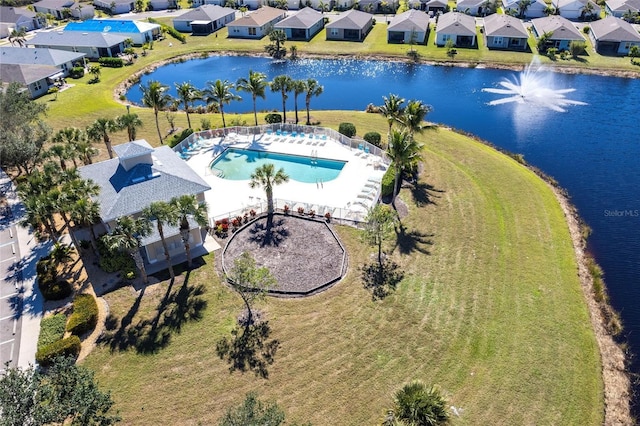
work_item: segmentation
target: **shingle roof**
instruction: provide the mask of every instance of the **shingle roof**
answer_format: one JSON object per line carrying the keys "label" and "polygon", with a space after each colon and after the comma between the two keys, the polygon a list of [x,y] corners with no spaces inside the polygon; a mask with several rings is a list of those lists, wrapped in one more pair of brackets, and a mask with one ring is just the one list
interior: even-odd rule
{"label": "shingle roof", "polygon": [[178,17],[174,18],[173,22],[174,21],[194,21],[199,20],[210,21],[214,21],[226,16],[237,13],[233,8],[222,7],[218,5],[202,5],[202,6],[187,12]]}
{"label": "shingle roof", "polygon": [[611,16],[591,23],[590,27],[593,34],[597,41],[607,41],[640,42],[640,35],[631,24],[621,19]]}
{"label": "shingle roof", "polygon": [[429,24],[429,16],[424,12],[412,9],[395,16],[390,22],[388,26],[388,31],[408,31],[417,30],[426,31]]}
{"label": "shingle roof", "polygon": [[17,8],[4,6],[0,6],[0,22],[10,23],[14,23],[21,17],[26,17],[32,19],[36,17],[36,13],[29,10],[25,8]]}
{"label": "shingle roof", "polygon": [[326,28],[334,28],[349,29],[360,30],[367,26],[369,22],[373,19],[373,15],[371,14],[353,9],[349,10],[340,14],[335,21],[333,21],[326,25]]}
{"label": "shingle roof", "polygon": [[113,151],[115,152],[119,159],[126,159],[136,157],[153,152],[154,150],[152,146],[145,140],[142,139],[114,146]]}
{"label": "shingle roof", "polygon": [[58,66],[66,63],[75,61],[85,56],[86,54],[54,49],[40,48],[1,47],[0,48],[0,62],[8,64],[23,64],[46,65]]}
{"label": "shingle roof", "polygon": [[584,40],[584,38],[571,21],[559,15],[553,15],[548,17],[536,18],[531,21],[534,28],[539,36],[547,32],[552,33],[550,38],[556,40]]}
{"label": "shingle roof", "polygon": [[[511,8],[515,9],[519,9],[519,2],[522,0],[502,0],[502,4],[504,9],[508,9]],[[531,6],[534,5],[538,4],[543,9],[547,7],[547,4],[543,1],[545,0],[533,0],[531,4],[527,9],[531,9]]]}
{"label": "shingle roof", "polygon": [[58,9],[69,8],[71,9],[78,6],[78,3],[73,0],[40,0],[32,5],[48,9],[54,9],[52,10]]}
{"label": "shingle roof", "polygon": [[250,13],[243,17],[237,19],[226,26],[231,27],[236,26],[247,27],[260,27],[272,21],[285,14],[284,10],[273,8],[268,6],[264,6]]}
{"label": "shingle roof", "polygon": [[591,3],[595,8],[594,10],[600,11],[600,7],[596,3],[591,0],[552,0],[552,5],[558,9],[564,9],[570,7],[574,9],[582,9],[587,3]]}
{"label": "shingle roof", "polygon": [[445,0],[430,0],[426,2],[426,5],[429,7],[440,7],[440,6],[444,7],[449,3]]}
{"label": "shingle roof", "polygon": [[[175,197],[187,194],[197,194],[210,189],[209,185],[199,176],[168,146],[163,146],[152,150],[153,165],[141,163],[132,167],[127,171],[120,163],[120,159],[116,158],[81,167],[79,171],[83,178],[91,179],[102,188],[98,197],[101,210],[101,216],[104,221],[113,220],[122,216],[137,213],[154,201],[169,201]],[[146,141],[136,141],[122,145],[136,145],[127,147],[121,145],[113,147],[116,152],[124,152],[132,155],[134,151],[148,152]]]}
{"label": "shingle roof", "polygon": [[458,12],[449,12],[440,16],[436,28],[436,32],[439,33],[456,35],[467,36],[476,36],[476,22],[474,17]]}
{"label": "shingle roof", "polygon": [[69,22],[64,29],[66,31],[89,32],[120,33],[143,33],[147,31],[160,28],[160,25],[146,22],[129,20],[99,19],[92,19],[79,22]]}
{"label": "shingle roof", "polygon": [[305,7],[298,12],[296,14],[286,18],[275,25],[275,28],[293,28],[306,29],[311,27],[315,24],[320,20],[324,19],[322,13],[319,12],[309,7]]}
{"label": "shingle roof", "polygon": [[636,12],[640,11],[640,0],[608,0],[604,3],[613,11],[625,12],[629,11]]}
{"label": "shingle roof", "polygon": [[529,35],[524,25],[520,19],[512,16],[500,14],[493,14],[484,18],[485,35],[490,36],[515,37],[528,38]]}
{"label": "shingle roof", "polygon": [[71,32],[57,32],[42,32],[35,35],[32,39],[27,41],[27,45],[38,46],[65,46],[88,47],[101,47],[105,48],[117,45],[124,42],[127,37],[122,35],[107,33],[107,34],[96,32],[81,33],[73,31]]}
{"label": "shingle roof", "polygon": [[459,0],[456,5],[456,9],[463,11],[468,8],[471,8],[478,7],[487,0]]}
{"label": "shingle roof", "polygon": [[27,85],[51,76],[61,71],[59,68],[49,65],[17,64],[7,64],[0,62],[0,80],[4,83],[16,82]]}

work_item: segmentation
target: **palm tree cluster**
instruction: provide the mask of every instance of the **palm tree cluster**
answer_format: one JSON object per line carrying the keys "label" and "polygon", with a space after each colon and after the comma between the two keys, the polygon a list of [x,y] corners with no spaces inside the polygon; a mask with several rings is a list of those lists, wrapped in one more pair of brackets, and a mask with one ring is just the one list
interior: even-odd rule
{"label": "palm tree cluster", "polygon": [[387,416],[383,422],[383,426],[435,426],[447,424],[449,421],[449,415],[446,405],[446,400],[439,390],[433,386],[429,387],[420,381],[414,381],[403,386],[395,395],[393,408],[389,410]]}
{"label": "palm tree cluster", "polygon": [[[421,153],[424,146],[417,142],[414,137],[415,133],[421,133],[426,127],[423,123],[427,114],[432,111],[432,107],[419,100],[411,100],[407,102],[396,94],[390,94],[388,98],[383,96],[384,104],[379,107],[379,113],[385,117],[389,126],[387,154],[395,168],[395,175],[392,202],[394,206],[402,173],[414,168],[422,158]],[[397,123],[402,127],[398,130],[393,129],[393,125]]]}

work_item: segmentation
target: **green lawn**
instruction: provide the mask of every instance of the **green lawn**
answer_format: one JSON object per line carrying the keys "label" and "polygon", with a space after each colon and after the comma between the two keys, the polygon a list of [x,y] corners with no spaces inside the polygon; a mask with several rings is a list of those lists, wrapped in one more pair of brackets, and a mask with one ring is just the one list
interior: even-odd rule
{"label": "green lawn", "polygon": [[[371,259],[374,249],[362,245],[357,229],[336,227],[349,253],[350,269],[345,279],[329,290],[306,299],[269,299],[260,304],[281,346],[265,380],[250,373],[230,373],[227,364],[216,356],[216,341],[229,333],[242,306],[240,298],[220,282],[213,256],[205,257],[205,264],[191,273],[186,287],[175,285],[157,330],[166,343],[153,354],[138,353],[134,348],[112,350],[102,345],[83,362],[95,371],[102,386],[111,390],[126,424],[214,424],[227,407],[240,403],[247,391],[256,390],[261,398],[277,401],[291,421],[310,421],[315,425],[378,425],[399,385],[416,378],[439,386],[462,414],[453,424],[468,425],[600,425],[603,421],[603,388],[598,350],[576,272],[576,263],[564,215],[551,191],[540,179],[513,160],[477,142],[443,129],[419,136],[426,144],[424,168],[417,191],[402,190],[401,197],[409,207],[409,216],[402,220],[408,231],[387,247],[406,275],[394,294],[374,303],[359,278],[358,267]],[[126,316],[143,337],[150,331],[143,321],[155,316],[168,286],[164,283],[148,290],[138,307],[131,288],[123,288],[106,296],[112,314],[119,320]],[[347,112],[361,134],[369,130],[385,131],[385,120],[368,114]],[[345,112],[313,113],[333,127],[345,119]],[[181,322],[183,315],[199,319]],[[199,285],[205,293],[194,291]]]}

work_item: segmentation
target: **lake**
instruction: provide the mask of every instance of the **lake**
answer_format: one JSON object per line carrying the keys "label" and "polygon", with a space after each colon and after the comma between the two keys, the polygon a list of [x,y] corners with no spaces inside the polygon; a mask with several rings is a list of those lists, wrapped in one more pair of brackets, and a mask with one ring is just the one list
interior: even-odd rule
{"label": "lake", "polygon": [[[140,80],[144,84],[152,78],[170,86],[175,97],[174,83],[189,80],[197,87],[203,88],[206,82],[227,79],[233,82],[248,75],[249,70],[265,72],[270,80],[277,75],[286,74],[295,79],[315,78],[325,87],[324,94],[311,100],[311,109],[331,109],[363,111],[368,104],[382,105],[382,96],[394,93],[408,99],[418,99],[433,106],[433,111],[426,119],[470,132],[508,151],[523,154],[526,160],[555,178],[569,193],[581,216],[593,230],[589,247],[604,270],[612,305],[621,314],[625,327],[625,335],[636,358],[640,355],[640,125],[635,120],[640,119],[640,80],[610,77],[548,73],[541,74],[549,88],[576,88],[566,97],[588,104],[568,107],[566,112],[558,112],[537,106],[516,104],[487,105],[501,95],[483,92],[482,88],[496,88],[501,80],[513,78],[514,73],[509,71],[432,66],[380,61],[334,60],[306,60],[274,62],[267,58],[216,56],[163,66]],[[266,100],[258,99],[258,110],[282,109],[282,100],[278,93],[268,92]],[[240,93],[246,100],[225,106],[225,112],[247,112],[252,110],[251,95]],[[126,95],[131,102],[140,102],[140,89],[135,85]],[[299,108],[304,117],[304,94],[299,97]],[[640,361],[631,366],[634,372],[640,373]],[[287,110],[293,110],[292,94],[287,102]],[[367,129],[358,129],[362,135]]]}

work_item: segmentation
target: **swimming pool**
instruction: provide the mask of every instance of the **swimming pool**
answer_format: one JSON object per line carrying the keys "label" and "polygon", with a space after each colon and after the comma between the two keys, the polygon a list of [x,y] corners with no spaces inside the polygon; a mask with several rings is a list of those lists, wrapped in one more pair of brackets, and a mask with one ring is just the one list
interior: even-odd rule
{"label": "swimming pool", "polygon": [[234,148],[227,148],[219,157],[212,162],[211,167],[212,171],[220,177],[231,180],[250,180],[250,176],[256,169],[264,164],[270,163],[274,164],[276,170],[283,168],[289,179],[304,183],[310,183],[327,182],[337,178],[346,163],[343,161],[296,155],[244,149]]}

